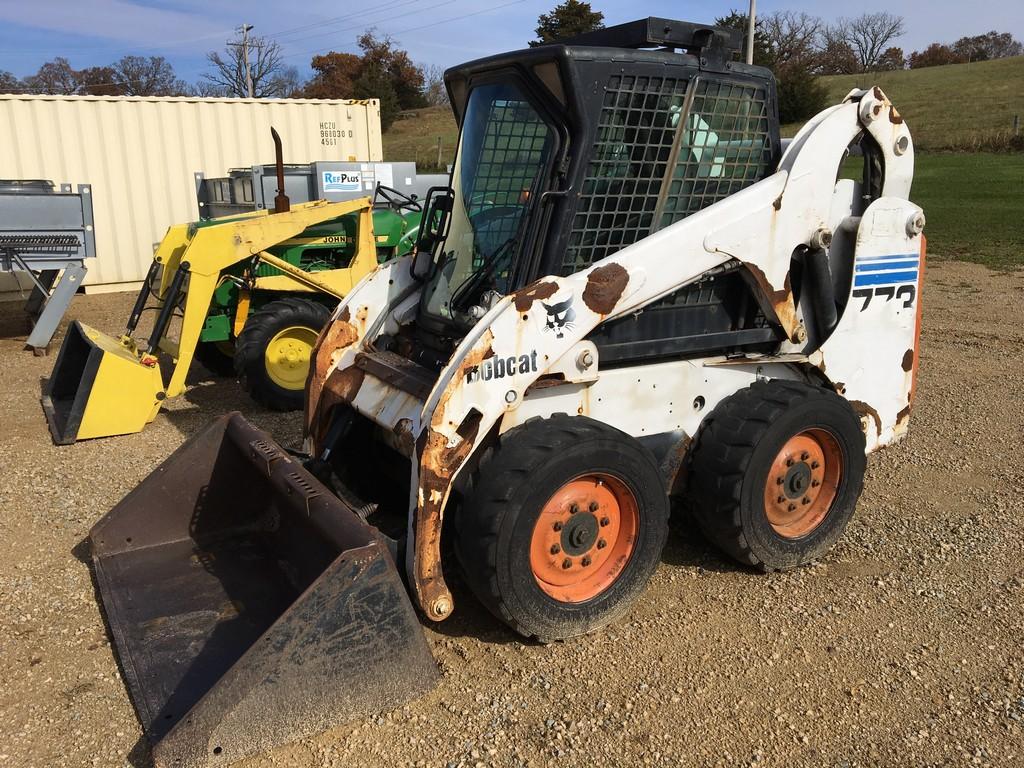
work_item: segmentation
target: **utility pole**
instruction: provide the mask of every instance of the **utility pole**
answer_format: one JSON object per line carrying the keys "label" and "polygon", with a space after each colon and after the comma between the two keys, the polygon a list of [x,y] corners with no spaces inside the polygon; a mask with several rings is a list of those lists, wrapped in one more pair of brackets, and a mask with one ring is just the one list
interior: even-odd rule
{"label": "utility pole", "polygon": [[251,69],[249,65],[248,46],[248,34],[254,27],[249,24],[242,24],[239,29],[242,36],[242,43],[230,43],[229,45],[240,45],[242,50],[241,53],[242,64],[245,71],[245,80],[246,92],[249,99],[254,98],[254,93]]}
{"label": "utility pole", "polygon": [[750,0],[749,6],[747,40],[746,64],[753,64],[754,46],[755,28],[756,0]]}

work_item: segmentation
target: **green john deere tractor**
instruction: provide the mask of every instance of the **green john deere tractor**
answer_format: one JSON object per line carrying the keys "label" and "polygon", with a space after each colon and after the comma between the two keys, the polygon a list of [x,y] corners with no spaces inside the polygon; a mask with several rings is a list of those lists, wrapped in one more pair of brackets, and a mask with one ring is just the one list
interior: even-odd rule
{"label": "green john deere tractor", "polygon": [[[311,349],[336,302],[375,265],[409,252],[415,242],[421,216],[420,203],[390,188],[378,187],[373,203],[372,218],[375,256],[358,254],[358,214],[351,214],[310,226],[298,235],[265,249],[268,253],[308,274],[316,283],[298,283],[293,275],[261,258],[256,263],[240,262],[226,269],[214,293],[195,353],[204,367],[216,376],[238,376],[252,397],[263,405],[278,410],[301,409]],[[198,227],[226,222],[221,218],[196,223]]]}

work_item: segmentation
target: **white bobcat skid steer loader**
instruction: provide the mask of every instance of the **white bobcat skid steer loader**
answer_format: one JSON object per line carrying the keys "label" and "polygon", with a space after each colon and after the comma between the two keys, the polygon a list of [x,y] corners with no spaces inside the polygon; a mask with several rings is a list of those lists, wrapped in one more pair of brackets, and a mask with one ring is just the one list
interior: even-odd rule
{"label": "white bobcat skid steer loader", "polygon": [[[271,706],[255,746],[216,720],[222,701],[253,715],[249,696],[277,701],[276,678],[296,684],[324,647],[340,659],[351,653],[374,681],[389,663],[404,674],[374,696],[339,697],[335,712],[323,684],[315,685],[317,724],[339,721],[429,683],[420,637],[397,642],[410,608],[394,589],[398,573],[381,569],[388,550],[403,561],[412,600],[429,619],[441,622],[456,608],[445,577],[458,566],[471,590],[497,617],[521,634],[551,641],[590,631],[621,615],[641,593],[665,545],[670,497],[683,497],[710,539],[739,561],[765,569],[793,568],[825,553],[843,532],[861,492],[866,453],[899,439],[907,430],[917,359],[924,216],[908,199],[913,171],[911,133],[879,89],[859,90],[812,119],[782,153],[772,73],[732,61],[740,40],[728,30],[652,18],[453,68],[445,76],[461,131],[450,187],[430,191],[416,254],[380,266],[349,293],[317,340],[307,388],[306,429],[310,458],[300,465],[233,414],[195,440],[208,448],[197,460],[215,464],[199,495],[164,479],[192,456],[187,445],[114,511],[116,536],[103,520],[92,535],[100,584],[121,657],[153,664],[149,647],[175,648],[166,627],[204,603],[207,621],[180,639],[195,650],[197,636],[234,637],[221,626],[241,621],[243,648],[208,666],[201,682],[156,729],[143,718],[160,754],[194,763],[226,760],[310,728]],[[254,677],[242,663],[259,648],[260,671],[274,662],[275,635],[294,633],[315,608],[333,620],[278,662],[290,675]],[[147,535],[147,552],[132,548],[129,528],[146,526],[146,486],[161,494],[160,515],[178,519],[163,546]],[[280,609],[247,610],[231,599],[243,582],[280,597]],[[148,700],[146,673],[128,679],[134,698],[159,713],[175,695],[174,679]],[[218,488],[229,483],[260,490],[247,495],[249,507],[226,504]],[[115,594],[123,605],[148,605],[143,629],[127,627],[133,616],[109,608]],[[156,572],[195,579],[201,590],[171,592]],[[359,587],[372,562],[384,591]],[[842,178],[851,153],[862,161],[858,178]],[[458,564],[442,560],[442,535],[451,539]],[[373,637],[373,622],[384,615],[388,641]],[[144,577],[147,556],[155,561],[152,586]],[[204,705],[201,724],[187,709]]]}

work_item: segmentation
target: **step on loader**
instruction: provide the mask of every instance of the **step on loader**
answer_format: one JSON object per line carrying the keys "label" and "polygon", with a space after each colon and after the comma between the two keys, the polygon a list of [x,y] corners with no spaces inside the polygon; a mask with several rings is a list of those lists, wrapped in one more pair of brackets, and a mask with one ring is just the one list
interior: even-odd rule
{"label": "step on loader", "polygon": [[[411,609],[438,623],[457,609],[447,582],[454,572],[495,617],[523,636],[551,642],[592,631],[624,614],[645,589],[667,538],[670,499],[694,517],[709,540],[738,562],[764,571],[793,568],[825,555],[847,526],[861,492],[866,454],[899,440],[907,431],[917,369],[924,217],[909,199],[914,153],[907,124],[879,88],[857,90],[810,120],[783,150],[772,73],[737,61],[739,37],[728,30],[663,19],[645,19],[544,46],[473,61],[445,73],[461,136],[449,187],[430,190],[415,253],[379,266],[346,296],[317,340],[305,399],[306,458],[286,454],[236,414],[222,419],[185,445],[91,532],[99,585],[128,685],[161,766],[227,763],[276,739],[360,716],[373,706],[396,705],[434,679]],[[303,699],[304,680],[327,673],[310,698]],[[264,738],[248,743],[236,730],[248,726]]]}

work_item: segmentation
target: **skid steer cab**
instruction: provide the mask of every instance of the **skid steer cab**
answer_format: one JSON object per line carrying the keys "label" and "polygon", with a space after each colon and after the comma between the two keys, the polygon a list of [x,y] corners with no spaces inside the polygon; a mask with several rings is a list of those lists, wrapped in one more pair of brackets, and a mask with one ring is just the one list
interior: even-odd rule
{"label": "skid steer cab", "polygon": [[[738,562],[764,570],[793,568],[825,555],[847,526],[861,492],[866,454],[900,439],[907,431],[917,369],[924,217],[908,199],[915,155],[907,124],[879,88],[856,90],[809,121],[783,152],[772,73],[736,61],[741,39],[732,31],[665,19],[645,19],[544,46],[470,62],[445,73],[461,136],[449,185],[427,195],[415,253],[380,265],[345,297],[316,341],[305,399],[306,460],[286,455],[235,416],[193,442],[221,442],[200,460],[223,472],[196,498],[187,479],[161,503],[161,514],[179,521],[150,564],[140,544],[131,572],[101,564],[111,539],[102,521],[92,533],[105,604],[129,591],[127,605],[148,606],[146,615],[109,611],[122,658],[152,659],[151,648],[166,641],[187,657],[203,644],[151,628],[182,623],[204,604],[202,633],[220,637],[234,621],[253,624],[235,651],[248,655],[279,646],[260,640],[291,616],[286,601],[298,593],[297,610],[309,603],[308,579],[333,580],[338,554],[353,569],[371,531],[404,568],[412,602],[430,621],[443,621],[457,609],[447,578],[456,570],[482,604],[515,632],[549,642],[592,631],[622,615],[644,590],[667,540],[670,499],[691,512],[709,539]],[[285,583],[277,609],[225,608],[243,588],[205,562],[248,547],[264,552],[262,579]],[[371,643],[378,612],[403,614],[394,590],[374,600],[345,602],[352,631],[337,623],[332,602],[308,621],[328,621],[317,642]],[[172,708],[189,725],[196,755],[225,760],[229,752],[209,721],[180,712],[195,696]],[[236,685],[243,669],[223,664],[202,682],[212,686],[199,703],[249,701]],[[127,681],[137,705],[157,682],[148,712],[162,712],[179,688],[158,674]],[[146,583],[201,567],[202,590],[179,589],[172,600],[148,599]],[[197,463],[188,444],[142,486],[172,489],[168,473]],[[219,502],[220,484],[265,488],[253,508]],[[140,521],[153,513],[135,501],[115,516]],[[302,656],[282,651],[281,664],[318,657],[319,643]],[[300,531],[293,528],[294,507],[311,510]],[[215,530],[198,525],[202,515],[225,519]],[[381,621],[381,631],[405,631],[407,624]],[[161,733],[142,715],[161,755]],[[317,547],[319,560],[288,547]],[[347,703],[339,701],[334,721],[347,718]],[[200,714],[236,712],[217,703]]]}

